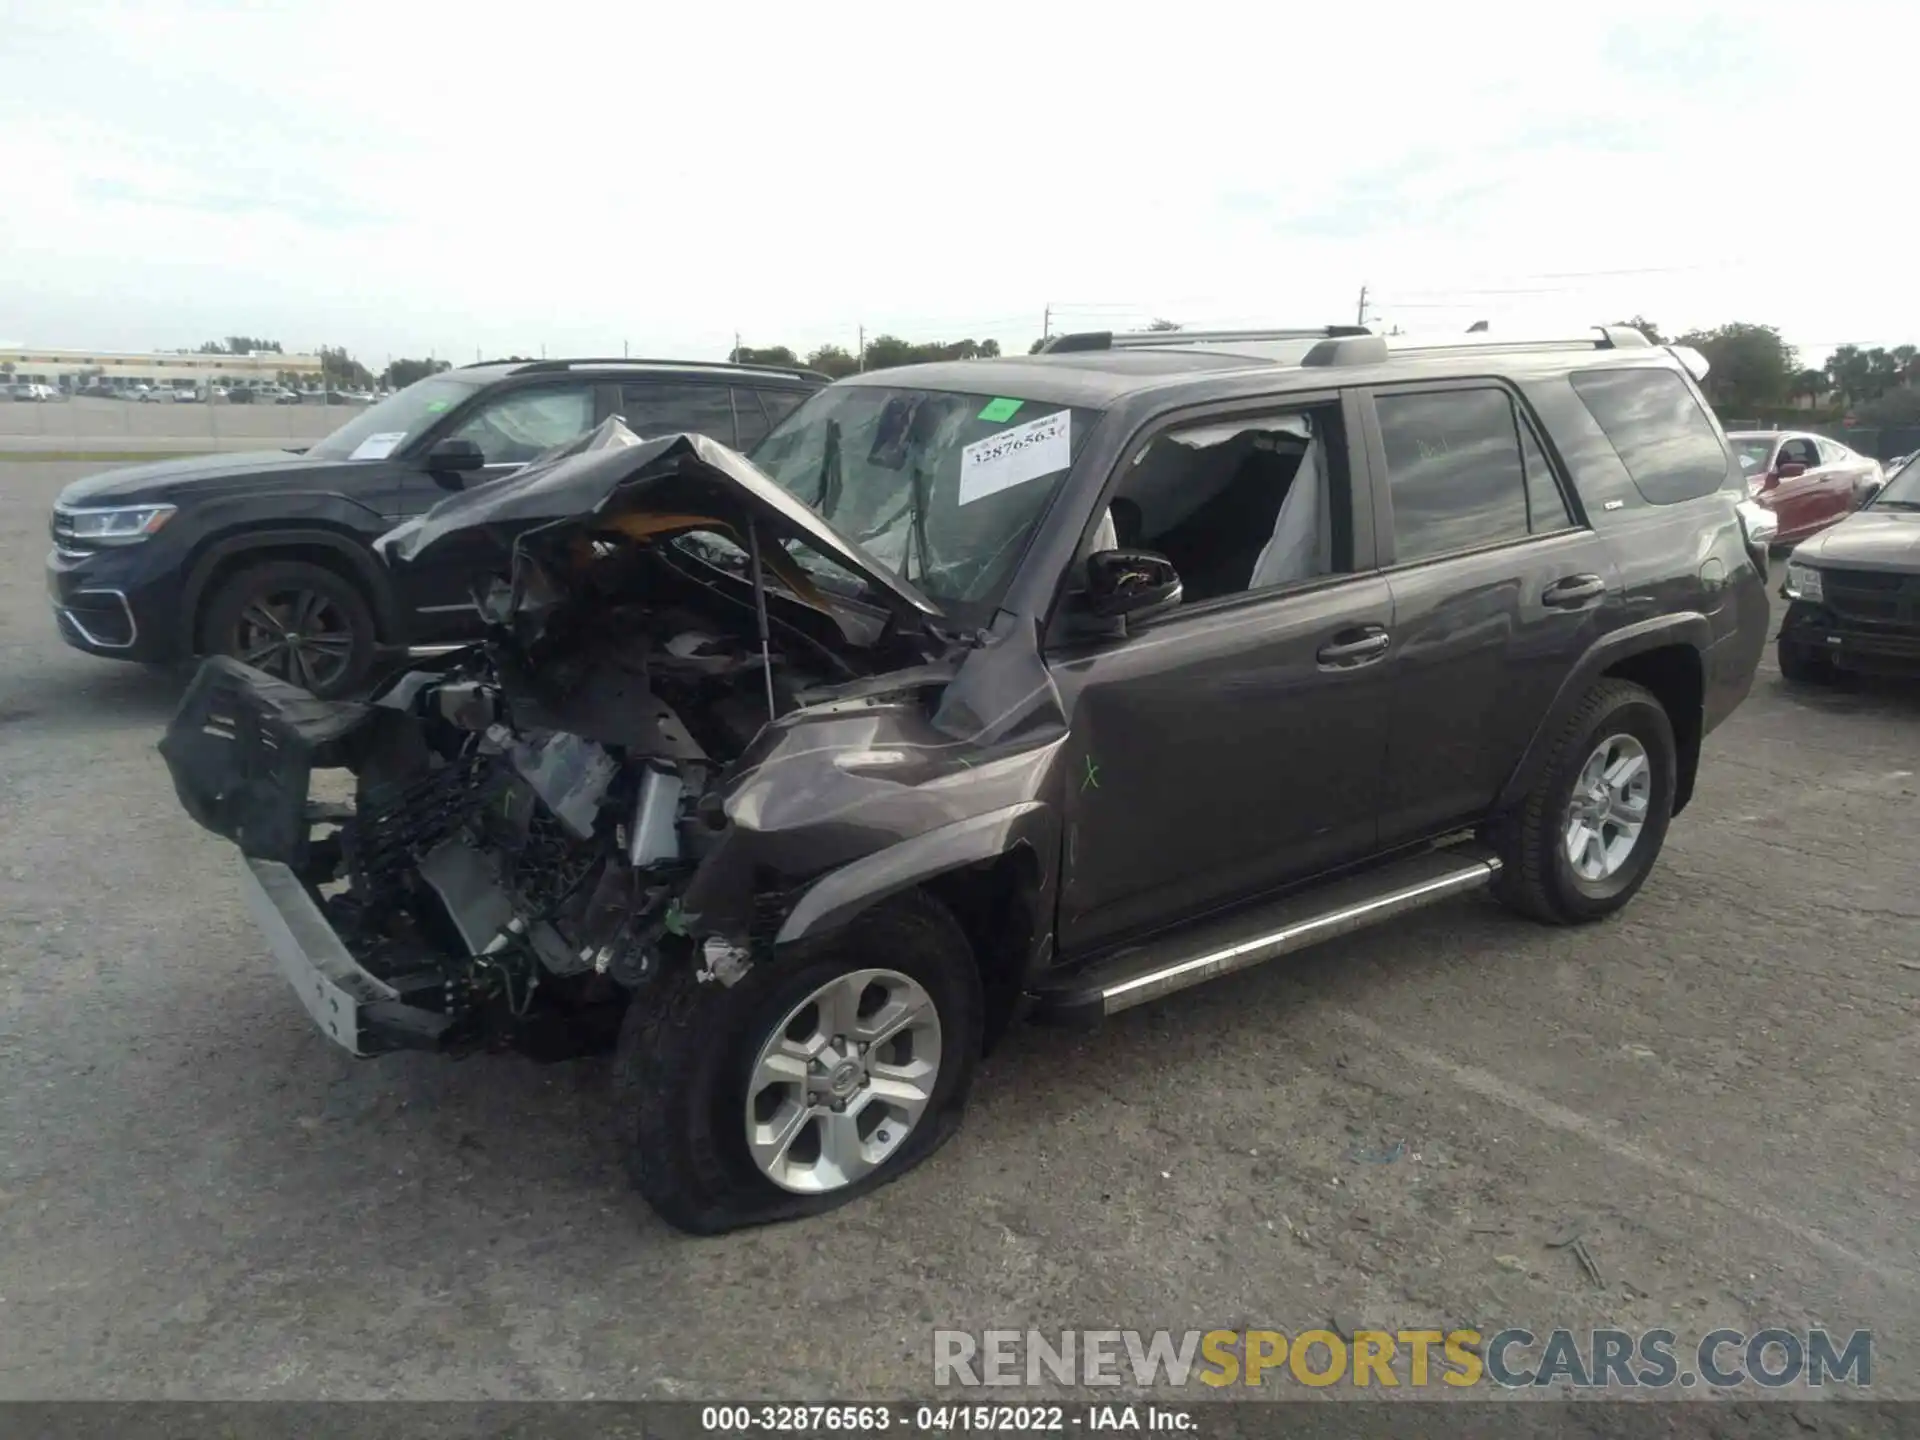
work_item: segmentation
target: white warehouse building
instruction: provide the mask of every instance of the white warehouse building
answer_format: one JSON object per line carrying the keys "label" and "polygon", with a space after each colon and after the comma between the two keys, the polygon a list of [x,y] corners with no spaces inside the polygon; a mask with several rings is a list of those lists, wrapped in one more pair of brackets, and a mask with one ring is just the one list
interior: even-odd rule
{"label": "white warehouse building", "polygon": [[0,382],[39,382],[71,394],[87,389],[111,389],[139,384],[180,389],[200,389],[210,386],[258,388],[275,384],[282,376],[298,377],[300,384],[318,385],[322,377],[319,356],[258,350],[243,354],[223,354],[182,351],[136,353],[0,344]]}

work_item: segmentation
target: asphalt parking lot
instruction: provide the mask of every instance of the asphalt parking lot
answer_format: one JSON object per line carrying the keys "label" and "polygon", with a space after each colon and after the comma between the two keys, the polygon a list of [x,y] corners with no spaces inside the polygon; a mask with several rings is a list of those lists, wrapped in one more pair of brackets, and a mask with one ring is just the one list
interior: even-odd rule
{"label": "asphalt parking lot", "polygon": [[[1879,687],[1815,696],[1784,689],[1769,657],[1748,704],[1710,740],[1698,792],[1645,891],[1621,920],[1576,932],[1539,929],[1474,898],[1131,1012],[1092,1036],[1025,1029],[986,1064],[967,1128],[927,1166],[860,1204],[803,1225],[696,1242],[669,1232],[624,1188],[602,1067],[404,1056],[356,1064],[310,1026],[242,914],[230,851],[180,811],[153,745],[178,692],[172,678],[72,653],[57,640],[42,594],[46,511],[59,484],[92,466],[0,463],[0,1335],[0,1398],[861,1397],[928,1393],[934,1328],[1670,1327],[1685,1336],[1774,1325],[1873,1329],[1875,1393],[1920,1398],[1920,968],[1920,689]],[[1581,1230],[1597,1274],[1552,1240]]]}

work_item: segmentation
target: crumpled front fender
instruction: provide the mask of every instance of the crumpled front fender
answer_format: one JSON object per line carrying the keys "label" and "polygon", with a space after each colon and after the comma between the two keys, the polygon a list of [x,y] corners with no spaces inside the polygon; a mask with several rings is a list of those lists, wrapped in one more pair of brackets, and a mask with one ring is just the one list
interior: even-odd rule
{"label": "crumpled front fender", "polygon": [[799,942],[843,926],[862,911],[881,900],[942,874],[1000,857],[1046,824],[1048,808],[1039,801],[1027,801],[936,828],[829,872],[806,889],[787,914],[776,937],[776,945]]}

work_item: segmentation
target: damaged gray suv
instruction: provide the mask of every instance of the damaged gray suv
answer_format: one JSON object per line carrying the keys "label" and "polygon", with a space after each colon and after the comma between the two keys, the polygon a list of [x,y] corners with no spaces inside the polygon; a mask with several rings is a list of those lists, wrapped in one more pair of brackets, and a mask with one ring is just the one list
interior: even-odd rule
{"label": "damaged gray suv", "polygon": [[615,1050],[625,1152],[640,1191],[673,1225],[702,1233],[825,1211],[921,1162],[958,1127],[978,1058],[1019,1014],[1092,1019],[1478,887],[1545,923],[1590,922],[1629,902],[1692,793],[1702,740],[1747,695],[1767,633],[1763,543],[1738,507],[1739,467],[1699,393],[1700,358],[1619,329],[1535,343],[1477,337],[1430,345],[1333,330],[1063,336],[1039,356],[912,367],[847,378],[810,398],[747,459],[702,435],[640,439],[616,423],[509,476],[452,496],[379,542],[385,564],[467,567],[487,637],[359,700],[324,701],[225,657],[205,662],[161,746],[185,808],[240,849],[248,898],[271,949],[318,1028],[347,1051],[514,1049],[546,1057]]}

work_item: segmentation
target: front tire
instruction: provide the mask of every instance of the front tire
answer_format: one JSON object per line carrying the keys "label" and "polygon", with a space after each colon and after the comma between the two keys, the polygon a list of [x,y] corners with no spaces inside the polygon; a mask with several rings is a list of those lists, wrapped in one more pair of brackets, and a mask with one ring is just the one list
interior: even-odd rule
{"label": "front tire", "polygon": [[357,587],[335,571],[302,560],[268,560],[240,571],[220,585],[205,605],[200,638],[203,653],[228,655],[304,689],[319,698],[331,699],[354,693],[369,674],[377,654],[378,636],[372,611]]}
{"label": "front tire", "polygon": [[912,892],[877,905],[812,953],[760,960],[733,987],[698,980],[691,966],[678,967],[635,998],[623,1024],[614,1066],[628,1168],[636,1187],[660,1217],[683,1232],[710,1234],[822,1213],[892,1181],[930,1156],[959,1127],[982,1044],[983,1005],[979,973],[970,946],[951,914],[929,897]]}
{"label": "front tire", "polygon": [[1566,722],[1543,771],[1514,814],[1499,826],[1494,839],[1503,864],[1494,894],[1515,911],[1545,923],[1568,924],[1595,921],[1623,909],[1646,880],[1664,843],[1676,791],[1677,751],[1671,721],[1659,699],[1643,687],[1623,680],[1602,680],[1591,689]]}

